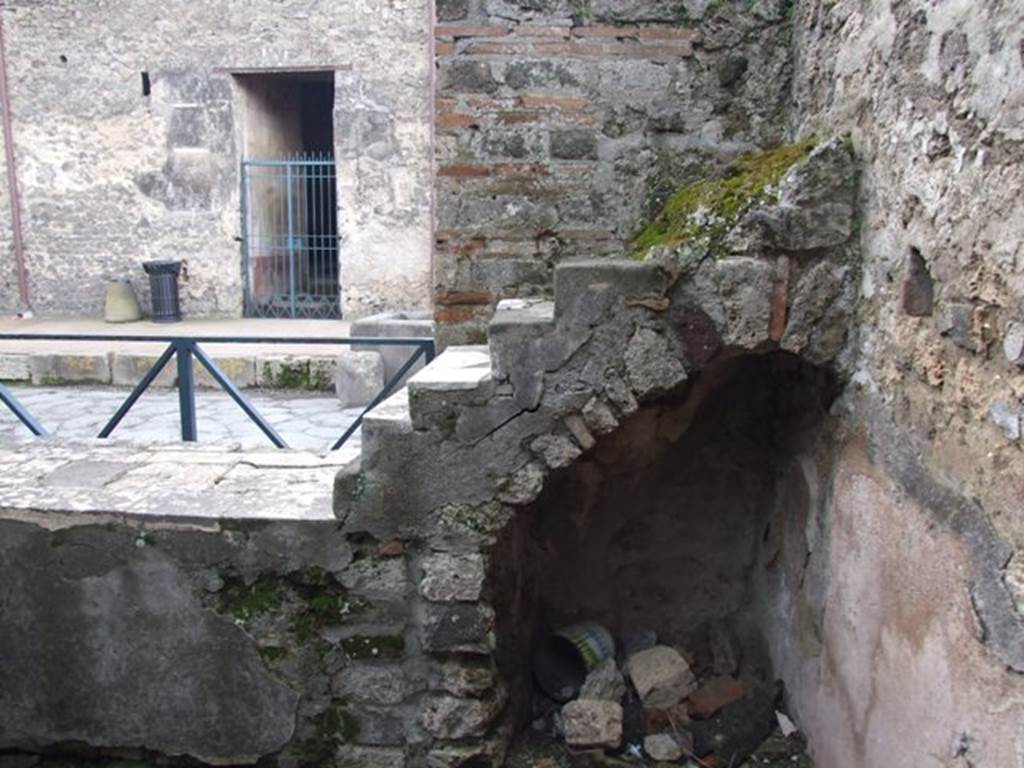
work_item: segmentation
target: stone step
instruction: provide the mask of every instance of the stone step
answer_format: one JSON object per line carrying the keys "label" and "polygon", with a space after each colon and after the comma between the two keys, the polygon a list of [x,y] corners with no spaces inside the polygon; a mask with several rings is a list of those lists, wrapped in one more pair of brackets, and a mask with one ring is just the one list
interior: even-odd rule
{"label": "stone step", "polygon": [[555,304],[549,301],[530,299],[511,299],[499,302],[489,326],[489,336],[490,360],[494,378],[501,380],[508,379],[512,368],[518,364],[520,355],[516,352],[529,343],[547,335],[554,330]]}
{"label": "stone step", "polygon": [[491,359],[489,346],[451,346],[434,360],[432,364],[419,371],[408,383],[410,414],[413,428],[419,430],[450,426],[458,408],[473,405],[481,405],[489,400],[493,393],[493,379],[491,373]]}
{"label": "stone step", "polygon": [[386,399],[364,417],[362,424],[362,467],[368,467],[374,464],[380,451],[385,450],[389,440],[406,438],[413,430],[409,407],[409,393],[407,387],[403,387]]}

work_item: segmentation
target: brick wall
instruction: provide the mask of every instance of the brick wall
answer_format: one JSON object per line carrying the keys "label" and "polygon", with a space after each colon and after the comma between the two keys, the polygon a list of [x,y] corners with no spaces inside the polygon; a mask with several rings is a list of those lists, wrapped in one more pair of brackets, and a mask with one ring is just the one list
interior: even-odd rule
{"label": "brick wall", "polygon": [[716,167],[742,150],[777,143],[782,137],[780,111],[789,82],[788,21],[784,2],[700,2],[635,4],[619,0],[581,4],[514,2],[439,0],[436,27],[435,161],[436,165],[435,313],[443,343],[479,341],[497,298],[545,293],[549,288],[554,264],[566,258],[623,255],[640,223],[677,186]]}

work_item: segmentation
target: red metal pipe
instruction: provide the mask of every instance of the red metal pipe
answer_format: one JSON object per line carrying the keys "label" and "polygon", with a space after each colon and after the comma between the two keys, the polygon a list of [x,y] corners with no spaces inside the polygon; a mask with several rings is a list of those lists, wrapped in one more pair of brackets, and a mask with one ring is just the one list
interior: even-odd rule
{"label": "red metal pipe", "polygon": [[21,215],[21,207],[11,113],[11,105],[8,84],[8,70],[3,20],[0,14],[0,111],[2,115],[5,153],[10,203],[12,238],[17,266],[20,312],[24,313],[30,310],[29,282],[25,259]]}

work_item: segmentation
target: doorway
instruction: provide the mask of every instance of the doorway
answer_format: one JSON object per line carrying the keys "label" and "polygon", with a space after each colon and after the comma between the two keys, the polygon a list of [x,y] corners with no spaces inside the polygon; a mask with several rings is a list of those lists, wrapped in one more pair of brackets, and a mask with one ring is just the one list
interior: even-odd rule
{"label": "doorway", "polygon": [[241,175],[241,207],[243,255],[244,312],[248,317],[335,318],[341,316],[338,253],[336,177],[333,147],[334,72],[289,72],[285,73],[235,75],[243,99],[243,125]]}

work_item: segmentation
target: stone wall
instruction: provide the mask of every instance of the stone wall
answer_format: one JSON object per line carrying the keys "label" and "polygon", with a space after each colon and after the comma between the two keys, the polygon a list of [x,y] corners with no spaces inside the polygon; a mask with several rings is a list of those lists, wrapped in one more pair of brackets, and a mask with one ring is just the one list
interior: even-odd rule
{"label": "stone wall", "polygon": [[162,522],[143,517],[30,515],[3,514],[0,571],[8,588],[1,603],[4,619],[0,640],[6,661],[0,676],[0,750],[33,753],[48,751],[71,761],[146,760],[152,755],[186,757],[217,765],[250,764],[269,754],[284,765],[339,765],[339,752],[356,743],[376,746],[406,743],[408,710],[395,706],[418,687],[415,667],[403,663],[408,584],[401,549],[382,556],[375,547],[351,547],[335,521],[249,521],[176,519],[171,509]]}
{"label": "stone wall", "polygon": [[[188,272],[182,288],[187,313],[239,315],[242,301],[239,209],[240,95],[230,73],[268,68],[329,68],[335,76],[334,140],[338,171],[339,225],[344,311],[352,316],[384,309],[426,307],[429,303],[430,225],[430,5],[423,0],[376,3],[285,2],[153,3],[142,0],[84,8],[73,0],[6,2],[3,9],[9,56],[12,110],[22,192],[27,258],[35,311],[50,314],[98,313],[102,308],[105,280],[129,276],[144,297],[148,290],[139,263],[151,259],[186,259]],[[13,308],[16,297],[12,258],[1,279],[3,307]],[[151,95],[142,95],[142,71],[150,74]],[[0,252],[11,253],[5,228]]]}
{"label": "stone wall", "polygon": [[864,272],[845,410],[852,438],[832,471],[819,466],[809,472],[809,486],[830,488],[825,527],[804,542],[810,553],[805,602],[773,607],[792,616],[794,631],[774,646],[778,665],[792,684],[795,705],[814,734],[816,757],[826,765],[1019,765],[1024,747],[1019,679],[1022,664],[1020,571],[1024,526],[1019,500],[1024,474],[1020,438],[1024,376],[1004,355],[1003,340],[1019,317],[1024,290],[1020,188],[1022,173],[1020,10],[998,2],[810,2],[797,5],[795,103],[800,131],[846,130],[863,164],[860,188],[860,241]]}
{"label": "stone wall", "polygon": [[1024,66],[1018,41],[1024,10],[998,2],[901,3],[804,2],[798,13],[799,64],[795,92],[799,118],[806,132],[828,125],[849,131],[863,165],[861,195],[864,278],[859,330],[857,381],[863,395],[898,426],[922,441],[922,462],[928,475],[946,480],[979,503],[1000,534],[1018,548],[1024,546],[1024,524],[1019,501],[1024,475],[1020,438],[1024,372],[1005,357],[1002,346],[1011,323],[1020,321],[1024,290],[1024,203],[1017,191],[1024,180],[1024,108],[1020,99]]}
{"label": "stone wall", "polygon": [[678,185],[707,175],[741,151],[781,143],[784,133],[782,110],[789,92],[789,4],[783,0],[744,2],[555,2],[440,0],[437,11],[436,182],[435,302],[442,343],[480,340],[498,298],[548,294],[554,266],[562,259],[628,254],[630,238]]}

